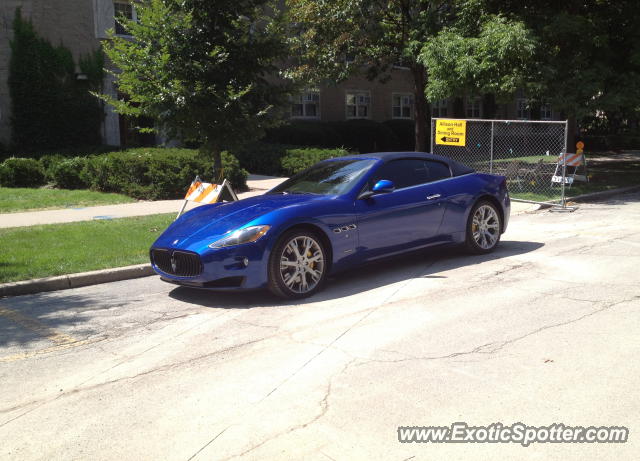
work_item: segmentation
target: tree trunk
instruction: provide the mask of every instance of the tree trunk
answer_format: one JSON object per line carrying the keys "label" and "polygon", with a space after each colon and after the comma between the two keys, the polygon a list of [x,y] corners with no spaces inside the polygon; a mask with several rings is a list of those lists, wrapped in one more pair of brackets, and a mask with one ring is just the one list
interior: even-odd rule
{"label": "tree trunk", "polygon": [[430,135],[427,122],[429,118],[429,105],[425,96],[426,78],[426,71],[423,65],[415,64],[412,68],[412,72],[414,80],[415,100],[415,151],[420,152],[427,152],[427,135]]}
{"label": "tree trunk", "polygon": [[203,154],[213,160],[212,177],[213,181],[217,183],[223,181],[222,174],[222,165],[221,152],[219,147],[211,143],[204,143],[200,149]]}

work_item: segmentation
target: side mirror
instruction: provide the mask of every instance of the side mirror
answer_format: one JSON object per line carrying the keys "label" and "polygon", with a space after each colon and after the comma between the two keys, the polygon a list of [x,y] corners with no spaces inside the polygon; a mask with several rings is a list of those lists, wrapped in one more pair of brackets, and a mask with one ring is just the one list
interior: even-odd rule
{"label": "side mirror", "polygon": [[384,179],[379,181],[373,186],[372,190],[368,190],[361,193],[358,197],[358,199],[368,199],[375,195],[389,193],[394,191],[395,187],[393,182],[389,180],[384,180]]}
{"label": "side mirror", "polygon": [[383,179],[381,180],[380,180],[373,186],[372,190],[374,194],[389,193],[394,191],[395,187],[394,183],[392,181]]}

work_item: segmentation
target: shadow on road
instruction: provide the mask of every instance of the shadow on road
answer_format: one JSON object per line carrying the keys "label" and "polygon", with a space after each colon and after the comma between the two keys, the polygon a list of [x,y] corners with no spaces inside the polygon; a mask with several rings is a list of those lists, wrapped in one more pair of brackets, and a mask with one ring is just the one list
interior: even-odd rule
{"label": "shadow on road", "polygon": [[495,252],[485,255],[470,255],[457,248],[428,249],[386,259],[355,268],[332,276],[327,282],[323,290],[309,298],[289,301],[278,298],[266,290],[247,292],[217,292],[185,287],[177,287],[170,292],[169,296],[179,301],[211,308],[236,309],[246,309],[255,307],[284,306],[312,303],[341,298],[368,291],[380,287],[415,278],[447,278],[438,273],[461,267],[528,253],[536,250],[545,244],[537,242],[502,241]]}

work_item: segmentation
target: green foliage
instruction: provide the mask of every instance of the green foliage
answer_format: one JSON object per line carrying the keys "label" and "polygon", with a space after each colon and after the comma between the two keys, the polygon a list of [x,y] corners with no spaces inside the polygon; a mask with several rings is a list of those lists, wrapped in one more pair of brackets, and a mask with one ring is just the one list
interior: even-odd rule
{"label": "green foliage", "polygon": [[308,167],[321,160],[343,156],[351,154],[347,150],[340,148],[333,149],[311,148],[303,148],[297,146],[278,144],[255,143],[235,152],[242,166],[248,169],[253,173],[276,176],[290,176]]}
{"label": "green foliage", "polygon": [[45,175],[45,180],[50,183],[54,183],[54,171],[58,163],[59,163],[65,159],[65,157],[59,154],[48,154],[40,156],[39,160]]}
{"label": "green foliage", "polygon": [[12,157],[4,161],[0,166],[0,185],[4,187],[36,187],[45,184],[45,175],[41,164],[36,160],[28,158],[16,158]]}
{"label": "green foliage", "polygon": [[626,124],[640,119],[640,59],[640,11],[637,0],[577,0],[525,2],[517,0],[486,0],[491,12],[503,12],[513,18],[524,22],[538,38],[535,60],[535,71],[531,75],[526,88],[527,94],[538,100],[545,99],[569,116],[583,117],[597,114],[609,123],[610,131],[624,130]]}
{"label": "green foliage", "polygon": [[[344,148],[362,153],[369,152],[403,150],[413,150],[415,135],[415,126],[412,120],[391,120],[387,122],[381,123],[370,120],[349,120],[347,121],[323,122],[302,122],[296,121],[269,131],[268,135],[264,142],[294,146],[333,148]],[[265,163],[271,161],[265,158]],[[269,157],[270,152],[264,154]]]}
{"label": "green foliage", "polygon": [[382,123],[392,131],[398,141],[394,148],[389,150],[398,151],[410,151],[414,149],[415,129],[415,124],[412,120],[396,119],[391,119]]}
{"label": "green foliage", "polygon": [[269,0],[152,0],[137,4],[138,22],[128,21],[124,26],[135,39],[131,40],[113,36],[105,48],[106,54],[120,71],[114,74],[120,91],[129,96],[128,100],[114,100],[106,95],[102,98],[113,105],[119,113],[134,117],[147,116],[155,120],[168,136],[199,144],[211,156],[218,171],[221,151],[262,136],[265,129],[279,123],[281,112],[279,108],[287,104],[288,85],[271,77],[278,74],[275,64],[285,58],[286,54],[279,17],[264,13],[276,11]]}
{"label": "green foliage", "polygon": [[295,120],[283,125],[269,130],[264,140],[271,143],[295,145],[301,146],[334,147],[342,146],[342,138],[337,131],[326,123],[315,121],[301,121]]}
{"label": "green foliage", "polygon": [[429,70],[429,80],[426,87],[426,93],[429,100],[433,101],[467,93],[478,94],[513,95],[518,88],[523,88],[531,73],[529,67],[536,51],[537,42],[531,33],[522,22],[511,21],[499,16],[487,16],[480,25],[469,27],[467,20],[446,28],[425,44],[419,58]]}
{"label": "green foliage", "polygon": [[319,149],[308,148],[304,149],[291,149],[287,150],[286,155],[281,158],[281,165],[284,176],[291,176],[301,171],[310,167],[318,162],[326,159],[344,156],[349,154],[348,151],[341,149]]}
{"label": "green foliage", "polygon": [[[94,156],[89,158],[81,174],[82,179],[88,183],[93,189],[105,192],[119,192],[135,198],[150,200],[182,198],[192,180],[198,175],[204,180],[214,181],[211,161],[194,150],[184,149],[143,148]],[[246,190],[246,182],[247,172],[240,168],[238,161],[231,154],[223,154],[223,162],[224,176],[230,180],[237,191]]]}
{"label": "green foliage", "polygon": [[98,89],[102,82],[102,70],[98,68],[101,52],[97,51],[80,63],[82,67],[90,69],[89,81],[78,81],[75,77],[75,64],[70,51],[62,45],[55,47],[37,34],[31,22],[23,20],[18,7],[13,23],[14,37],[11,43],[11,54],[8,79],[11,101],[12,150],[26,152],[63,147],[100,144],[100,126],[103,114],[99,101],[90,95],[89,91]]}
{"label": "green foliage", "polygon": [[362,153],[372,152],[391,151],[395,149],[399,142],[393,131],[388,126],[381,123],[370,120],[360,119],[335,122],[329,122],[329,125],[337,131],[340,135],[344,148]]}
{"label": "green foliage", "polygon": [[84,157],[72,157],[74,158],[61,159],[53,163],[47,171],[49,175],[57,187],[64,189],[83,189],[88,188],[87,179],[83,172],[87,164],[87,159]]}

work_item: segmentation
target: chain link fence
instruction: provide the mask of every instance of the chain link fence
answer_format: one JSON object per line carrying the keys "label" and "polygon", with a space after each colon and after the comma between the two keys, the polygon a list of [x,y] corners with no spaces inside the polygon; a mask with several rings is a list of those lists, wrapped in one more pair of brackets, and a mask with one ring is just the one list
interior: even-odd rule
{"label": "chain link fence", "polygon": [[[538,203],[564,203],[565,168],[562,167],[561,154],[566,153],[567,141],[567,121],[531,121],[460,119],[441,119],[433,118],[431,129],[431,153],[449,157],[478,171],[506,176],[511,197],[516,200],[532,201]],[[462,137],[443,136],[440,127],[448,120],[452,122],[466,122]],[[439,125],[438,120],[444,121]]]}

